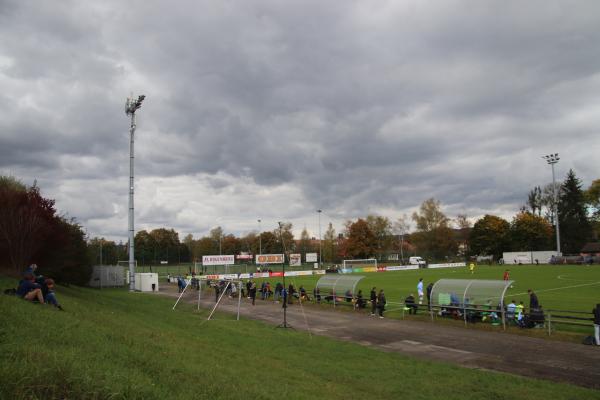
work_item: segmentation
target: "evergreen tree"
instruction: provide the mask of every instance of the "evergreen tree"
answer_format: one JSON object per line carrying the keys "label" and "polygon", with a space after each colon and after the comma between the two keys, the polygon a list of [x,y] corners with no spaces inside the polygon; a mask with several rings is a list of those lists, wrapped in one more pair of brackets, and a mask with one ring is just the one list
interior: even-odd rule
{"label": "evergreen tree", "polygon": [[566,254],[575,254],[579,253],[584,244],[591,239],[592,229],[589,219],[587,215],[586,202],[582,188],[581,181],[576,177],[574,171],[570,170],[565,181],[562,185],[558,205],[559,224],[561,244],[561,251]]}

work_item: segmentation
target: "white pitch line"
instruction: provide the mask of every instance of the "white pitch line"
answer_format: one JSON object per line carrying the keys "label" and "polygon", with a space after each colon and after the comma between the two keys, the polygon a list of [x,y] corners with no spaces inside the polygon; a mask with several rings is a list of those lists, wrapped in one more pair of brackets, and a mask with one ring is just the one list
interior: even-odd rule
{"label": "white pitch line", "polygon": [[[564,287],[555,288],[538,290],[534,291],[537,293],[560,290],[574,288],[587,286],[598,285],[600,284],[600,281],[597,282],[584,284],[568,286]],[[516,296],[529,294],[527,292],[523,292],[523,293],[510,294],[510,296]]]}
{"label": "white pitch line", "polygon": [[579,281],[590,282],[590,280],[588,279],[582,279],[568,278],[564,277],[567,275],[559,275],[558,274],[557,279],[566,280]]}

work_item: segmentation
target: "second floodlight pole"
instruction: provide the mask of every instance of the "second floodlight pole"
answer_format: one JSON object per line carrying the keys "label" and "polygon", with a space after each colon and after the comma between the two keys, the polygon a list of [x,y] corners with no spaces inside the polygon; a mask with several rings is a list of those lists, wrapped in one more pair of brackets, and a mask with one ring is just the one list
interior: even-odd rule
{"label": "second floodlight pole", "polygon": [[277,327],[283,328],[287,328],[291,327],[287,323],[287,313],[288,299],[291,294],[286,287],[285,276],[285,246],[283,237],[282,232],[282,222],[278,222],[279,228],[280,237],[282,245],[283,261],[282,265],[283,277],[283,289],[287,295],[283,299],[283,323]]}
{"label": "second floodlight pole", "polygon": [[135,268],[134,245],[134,137],[136,125],[135,111],[139,109],[146,95],[140,95],[135,101],[132,96],[127,99],[125,109],[126,115],[131,116],[130,133],[130,168],[129,191],[129,208],[128,215],[129,223],[128,225],[129,233],[128,237],[129,241],[129,291],[135,291]]}

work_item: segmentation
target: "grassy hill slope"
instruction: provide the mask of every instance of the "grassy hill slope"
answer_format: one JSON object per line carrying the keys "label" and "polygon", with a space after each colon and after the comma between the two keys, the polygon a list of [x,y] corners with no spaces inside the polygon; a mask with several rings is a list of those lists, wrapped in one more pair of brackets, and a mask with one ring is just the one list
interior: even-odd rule
{"label": "grassy hill slope", "polygon": [[[66,310],[61,312],[51,307],[28,303],[15,297],[0,295],[0,399],[50,399],[59,398],[82,399],[184,399],[199,398],[222,399],[368,399],[435,399],[441,396],[445,399],[600,399],[600,392],[567,385],[509,376],[505,374],[465,369],[449,365],[417,360],[323,337],[310,337],[301,332],[275,329],[256,321],[224,319],[206,322],[206,311],[196,312],[192,306],[184,305],[172,312],[172,299],[114,289],[102,291],[75,287],[59,287],[58,294]],[[0,288],[14,287],[15,280],[0,278]]]}

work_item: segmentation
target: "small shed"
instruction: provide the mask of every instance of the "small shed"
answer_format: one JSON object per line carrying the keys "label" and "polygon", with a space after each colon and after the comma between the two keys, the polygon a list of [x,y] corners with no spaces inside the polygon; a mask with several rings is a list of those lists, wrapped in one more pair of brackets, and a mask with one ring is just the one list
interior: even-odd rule
{"label": "small shed", "polygon": [[345,300],[349,301],[356,296],[356,287],[359,281],[363,279],[365,276],[353,275],[331,274],[326,274],[319,279],[315,287],[315,298],[320,299],[333,300],[334,306],[341,300]]}
{"label": "small shed", "polygon": [[507,290],[515,281],[509,280],[457,279],[440,279],[434,285],[431,292],[430,304],[432,308],[450,310],[463,316],[466,324],[469,312],[478,312],[484,310],[494,313],[501,314],[502,323],[504,327],[506,326],[504,297]]}

